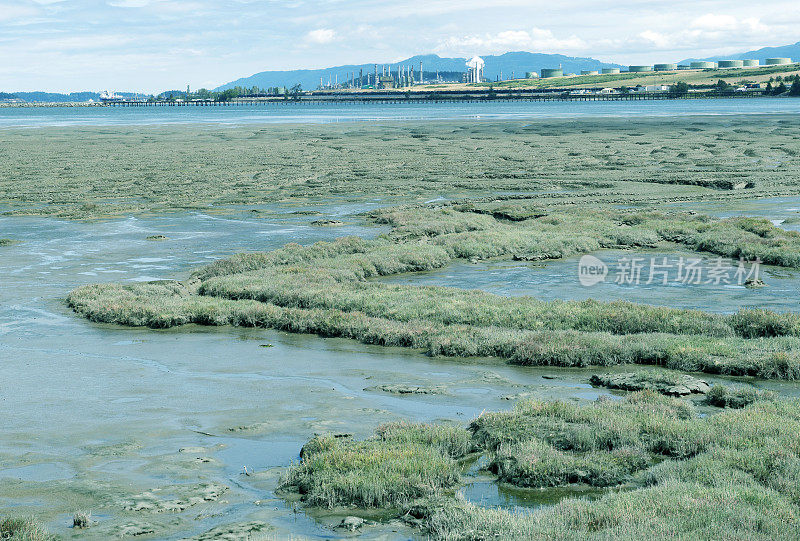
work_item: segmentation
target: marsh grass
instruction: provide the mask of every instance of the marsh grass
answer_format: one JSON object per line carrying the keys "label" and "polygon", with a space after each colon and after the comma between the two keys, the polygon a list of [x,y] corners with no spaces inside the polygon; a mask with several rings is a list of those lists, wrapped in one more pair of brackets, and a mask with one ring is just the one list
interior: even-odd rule
{"label": "marsh grass", "polygon": [[706,404],[722,408],[726,408],[739,409],[759,401],[771,401],[776,399],[776,395],[772,392],[746,388],[730,388],[723,385],[713,385],[704,400]]}
{"label": "marsh grass", "polygon": [[[346,505],[392,508],[418,519],[425,533],[436,539],[480,540],[491,539],[742,539],[796,539],[800,510],[800,401],[758,399],[747,406],[701,419],[689,402],[641,390],[620,401],[604,399],[585,406],[567,402],[522,401],[512,411],[481,414],[468,428],[397,424],[380,427],[376,437],[359,443],[326,436],[313,439],[301,464],[292,465],[285,486],[300,490],[309,505]],[[480,507],[460,499],[450,490],[460,483],[455,458],[476,448],[489,454],[489,468],[504,482],[537,489],[580,483],[612,488],[596,500],[569,498],[533,514]]]}
{"label": "marsh grass", "polygon": [[552,214],[509,225],[487,215],[460,212],[450,208],[400,209],[372,212],[373,219],[393,224],[391,234],[371,241],[352,237],[305,246],[292,244],[268,253],[241,254],[203,267],[188,281],[125,285],[107,284],[80,288],[69,294],[68,303],[75,311],[95,321],[162,328],[186,324],[251,326],[353,339],[370,344],[418,348],[432,355],[459,357],[497,356],[519,365],[580,366],[626,364],[651,364],[679,370],[788,379],[800,379],[800,315],[751,310],[725,315],[620,302],[574,301],[545,301],[529,297],[507,298],[483,292],[448,288],[382,284],[373,278],[440,268],[461,257],[513,257],[523,259],[562,257],[579,250],[616,245],[624,238],[628,247],[664,241],[666,236],[683,241],[717,227],[772,243],[769,248],[788,262],[800,249],[800,236],[778,230],[768,222],[753,219],[713,220],[707,217],[679,214],[670,219],[655,212],[590,213],[576,222],[567,214]]}
{"label": "marsh grass", "polygon": [[620,364],[651,364],[677,370],[780,379],[800,379],[800,339],[792,337],[750,340],[736,337],[724,338],[656,333],[617,335],[611,333],[551,330],[537,331],[438,323],[424,320],[400,321],[331,309],[288,308],[255,300],[232,300],[193,294],[191,288],[182,284],[154,283],[129,285],[108,284],[79,288],[69,295],[68,304],[78,313],[96,322],[167,328],[190,323],[269,328],[285,331],[351,339],[374,345],[415,348],[434,356],[467,357],[498,357],[519,365],[570,366],[608,366]]}
{"label": "marsh grass", "polygon": [[79,511],[73,514],[73,528],[85,529],[90,527],[93,521],[91,512],[83,511]]}
{"label": "marsh grass", "polygon": [[56,537],[48,533],[42,526],[32,519],[26,518],[2,518],[0,521],[0,538],[4,541],[55,541]]}
{"label": "marsh grass", "polygon": [[[579,123],[566,120],[487,122],[427,122],[424,138],[403,124],[243,127],[228,129],[224,135],[206,127],[143,127],[111,133],[107,129],[85,127],[43,128],[32,134],[25,129],[4,131],[4,158],[0,163],[0,197],[14,214],[40,214],[80,219],[109,216],[286,201],[306,203],[345,197],[350,201],[385,200],[422,201],[439,196],[483,197],[511,193],[541,193],[540,202],[590,207],[635,201],[656,205],[679,198],[741,198],[740,191],[723,192],[697,186],[679,186],[686,182],[716,186],[734,179],[756,182],[755,196],[798,193],[796,181],[800,161],[794,150],[799,131],[792,118],[787,123],[751,115],[744,117],[677,119],[584,119]],[[520,216],[511,208],[507,218]]]}
{"label": "marsh grass", "polygon": [[441,501],[429,505],[430,513],[425,520],[426,532],[433,538],[451,541],[482,541],[492,539],[522,539],[540,541],[626,540],[637,541],[642,539],[665,540],[683,539],[688,540],[749,539],[763,541],[796,539],[797,508],[780,495],[750,483],[742,485],[729,478],[711,486],[702,483],[673,481],[640,490],[615,492],[593,502],[577,499],[565,499],[552,507],[528,514],[513,513],[503,509],[482,507],[468,502]]}
{"label": "marsh grass", "polygon": [[458,484],[462,471],[456,460],[471,450],[470,434],[458,427],[400,424],[393,424],[380,427],[375,438],[362,441],[320,435],[304,446],[301,463],[293,465],[282,485],[283,489],[297,490],[309,505],[328,507],[355,505],[364,508],[396,508],[408,505],[416,499],[435,495]]}
{"label": "marsh grass", "polygon": [[800,512],[800,434],[799,402],[759,400],[747,407],[702,419],[696,416],[686,402],[643,392],[635,393],[622,403],[600,402],[583,409],[570,404],[532,402],[521,404],[512,412],[487,414],[477,419],[472,428],[477,440],[495,451],[494,464],[503,480],[529,487],[576,480],[600,485],[631,481],[636,489],[609,493],[595,501],[569,499],[532,515],[522,515],[450,501],[432,507],[427,523],[434,538],[451,539],[523,538],[536,539],[673,539],[677,538],[710,539],[795,539]]}

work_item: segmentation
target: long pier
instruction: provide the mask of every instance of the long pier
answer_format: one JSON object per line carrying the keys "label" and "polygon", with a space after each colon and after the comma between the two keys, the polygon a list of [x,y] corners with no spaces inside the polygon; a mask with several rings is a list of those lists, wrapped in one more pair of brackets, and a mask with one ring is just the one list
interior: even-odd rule
{"label": "long pier", "polygon": [[419,91],[326,92],[322,91],[304,93],[291,97],[258,95],[244,96],[226,101],[220,101],[208,99],[183,101],[175,100],[154,100],[150,101],[117,99],[103,101],[103,105],[115,107],[220,107],[297,103],[371,103],[378,104],[431,102],[436,103],[514,102],[521,101],[539,102],[558,101],[651,101],[685,99],[731,98],[747,98],[762,97],[765,92],[761,89],[753,89],[742,92],[730,91],[710,91],[679,94],[671,92],[653,92],[603,93],[598,89],[588,89],[588,93],[577,93],[573,90],[565,89],[501,89],[494,90],[459,91],[451,90],[425,92]]}

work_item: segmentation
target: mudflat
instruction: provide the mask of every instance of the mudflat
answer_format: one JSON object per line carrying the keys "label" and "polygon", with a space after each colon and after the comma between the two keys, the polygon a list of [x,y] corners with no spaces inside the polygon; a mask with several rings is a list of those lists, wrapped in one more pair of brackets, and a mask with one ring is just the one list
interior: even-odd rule
{"label": "mudflat", "polygon": [[[648,304],[500,295],[451,287],[420,287],[415,278],[430,270],[513,260],[536,274],[569,257],[601,251],[705,254],[731,261],[758,256],[774,270],[766,287],[800,267],[794,209],[800,130],[789,116],[731,117],[654,120],[488,121],[220,128],[207,126],[4,130],[9,144],[0,149],[2,269],[10,287],[2,289],[2,380],[2,397],[15,407],[0,432],[0,505],[15,516],[30,516],[61,537],[95,539],[114,537],[215,539],[302,536],[430,537],[452,539],[512,538],[715,537],[791,538],[800,515],[797,496],[800,315],[754,309],[710,312],[666,305],[656,288]],[[705,392],[667,398],[675,384],[702,379]],[[592,385],[593,378],[636,382],[641,392]],[[776,198],[782,198],[782,220],[772,221]],[[7,528],[37,530],[36,523],[8,523]]]}

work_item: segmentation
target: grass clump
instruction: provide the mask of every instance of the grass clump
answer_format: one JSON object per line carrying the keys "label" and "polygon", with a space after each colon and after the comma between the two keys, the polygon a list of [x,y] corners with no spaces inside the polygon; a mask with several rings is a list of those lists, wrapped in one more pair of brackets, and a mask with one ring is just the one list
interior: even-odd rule
{"label": "grass clump", "polygon": [[302,461],[292,467],[282,485],[284,489],[298,490],[308,505],[331,507],[352,505],[364,508],[396,508],[404,506],[417,499],[438,494],[457,485],[461,477],[461,470],[456,460],[471,450],[469,433],[462,429],[453,427],[400,424],[393,424],[380,427],[375,438],[359,441],[329,436],[319,436],[304,446]]}
{"label": "grass clump", "polygon": [[629,447],[617,448],[609,452],[601,451],[592,451],[584,453],[577,453],[562,451],[540,440],[535,439],[511,444],[501,444],[497,450],[491,466],[492,471],[497,474],[500,480],[522,487],[544,488],[579,483],[600,487],[619,485],[624,482],[634,473],[650,465],[651,457],[643,448]]}
{"label": "grass clump", "polygon": [[73,528],[85,529],[90,527],[93,523],[92,516],[91,512],[80,511],[73,514]]}
{"label": "grass clump", "polygon": [[621,402],[604,400],[587,407],[561,402],[530,401],[519,404],[513,411],[483,415],[475,420],[470,427],[478,444],[493,454],[489,468],[502,480],[518,486],[540,488],[576,483],[584,483],[595,486],[613,486],[628,481],[633,474],[650,466],[658,456],[684,458],[700,453],[708,442],[698,430],[694,413],[689,403],[663,397],[650,391],[642,391]]}
{"label": "grass clump", "polygon": [[704,400],[706,404],[722,408],[739,409],[759,401],[772,401],[776,399],[775,393],[747,388],[738,388],[732,389],[723,385],[713,385]]}
{"label": "grass clump", "polygon": [[10,246],[11,245],[16,243],[13,239],[5,238],[0,238],[0,247],[6,246]]}
{"label": "grass clump", "polygon": [[39,524],[32,519],[24,518],[2,518],[0,521],[0,539],[4,541],[53,541],[57,538],[50,534]]}

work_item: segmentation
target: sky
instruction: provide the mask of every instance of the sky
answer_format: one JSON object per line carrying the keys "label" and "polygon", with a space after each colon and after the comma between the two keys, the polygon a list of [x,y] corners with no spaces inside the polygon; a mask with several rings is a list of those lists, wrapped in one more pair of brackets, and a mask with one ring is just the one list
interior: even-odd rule
{"label": "sky", "polygon": [[602,1],[504,0],[99,0],[0,0],[0,91],[114,91],[159,92],[170,89],[209,88],[262,71],[322,67],[349,64],[394,62],[418,54],[464,57],[522,51],[584,56],[625,64],[669,62],[800,42],[800,5],[799,1],[674,0],[670,2],[643,0],[618,0],[610,6]]}

